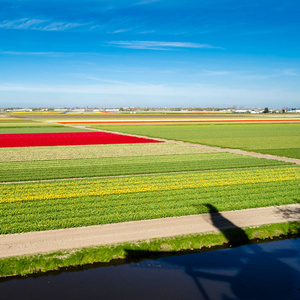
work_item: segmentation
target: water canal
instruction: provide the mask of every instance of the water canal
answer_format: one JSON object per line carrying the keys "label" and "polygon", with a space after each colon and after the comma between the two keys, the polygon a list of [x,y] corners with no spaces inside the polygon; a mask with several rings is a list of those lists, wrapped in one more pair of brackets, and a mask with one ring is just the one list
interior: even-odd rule
{"label": "water canal", "polygon": [[171,256],[114,266],[96,267],[66,272],[54,273],[45,276],[8,279],[0,281],[0,298],[5,300],[66,299],[79,300],[86,299],[170,299],[217,299],[221,300],[238,299],[264,300],[271,299],[286,300],[300,299],[300,238],[257,244],[253,244],[226,249],[178,256]]}

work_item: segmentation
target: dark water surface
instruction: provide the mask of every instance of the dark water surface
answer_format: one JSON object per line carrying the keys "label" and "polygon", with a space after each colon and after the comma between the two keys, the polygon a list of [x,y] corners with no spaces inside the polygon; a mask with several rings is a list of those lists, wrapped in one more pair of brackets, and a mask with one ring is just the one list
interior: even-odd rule
{"label": "dark water surface", "polygon": [[85,270],[59,273],[45,276],[6,280],[0,283],[0,299],[6,300],[15,299],[29,300],[42,299],[90,299],[174,299],[249,299],[257,300],[264,299],[281,300],[300,299],[300,238],[273,242],[242,246],[235,248],[177,256],[172,256],[123,265],[92,268]]}

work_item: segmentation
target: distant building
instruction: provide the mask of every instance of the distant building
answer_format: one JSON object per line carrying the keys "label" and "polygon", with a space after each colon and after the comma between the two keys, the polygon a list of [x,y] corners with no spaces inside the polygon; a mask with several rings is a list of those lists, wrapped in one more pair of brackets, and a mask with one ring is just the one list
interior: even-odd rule
{"label": "distant building", "polygon": [[4,110],[7,112],[29,112],[34,110],[30,108],[29,108],[8,108]]}
{"label": "distant building", "polygon": [[86,110],[83,108],[74,108],[76,109],[72,109],[71,112],[83,112]]}
{"label": "distant building", "polygon": [[300,108],[293,108],[289,110],[288,109],[287,113],[300,113]]}
{"label": "distant building", "polygon": [[234,110],[231,112],[236,113],[249,113],[249,110],[245,109],[236,109],[238,110]]}
{"label": "distant building", "polygon": [[113,112],[118,112],[121,110],[118,108],[105,108],[104,111]]}

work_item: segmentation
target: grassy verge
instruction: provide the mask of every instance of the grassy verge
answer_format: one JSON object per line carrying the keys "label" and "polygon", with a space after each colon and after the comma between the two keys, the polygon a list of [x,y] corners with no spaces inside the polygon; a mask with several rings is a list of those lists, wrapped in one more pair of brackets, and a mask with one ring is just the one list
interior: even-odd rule
{"label": "grassy verge", "polygon": [[[62,269],[76,266],[100,263],[105,264],[118,261],[127,263],[134,259],[142,259],[156,256],[185,254],[194,251],[204,251],[219,246],[230,246],[230,242],[225,236],[229,236],[228,231],[223,233],[196,234],[149,240],[132,243],[125,243],[113,245],[91,247],[87,248],[59,251],[52,253],[6,258],[0,259],[0,276],[24,275]],[[249,227],[242,230],[246,235],[250,241],[262,241],[267,239],[282,238],[291,236],[300,237],[300,222],[293,222],[289,223],[284,223],[265,225],[257,227]],[[239,244],[239,235],[241,228],[236,229],[230,229],[230,235],[236,237],[235,242]],[[241,244],[245,241],[240,240]]]}

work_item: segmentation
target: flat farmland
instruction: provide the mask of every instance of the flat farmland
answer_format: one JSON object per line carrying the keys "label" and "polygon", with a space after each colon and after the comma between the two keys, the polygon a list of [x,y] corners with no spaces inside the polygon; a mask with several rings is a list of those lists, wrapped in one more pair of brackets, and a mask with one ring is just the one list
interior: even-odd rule
{"label": "flat farmland", "polygon": [[[0,148],[0,165],[1,197],[1,212],[5,211],[3,222],[9,217],[11,203],[17,203],[25,209],[27,219],[29,206],[33,209],[31,215],[44,214],[43,211],[37,212],[35,206],[41,207],[40,201],[49,208],[43,217],[51,221],[49,210],[53,209],[52,201],[61,201],[60,207],[66,204],[68,212],[70,208],[66,201],[80,201],[74,207],[79,219],[86,207],[82,202],[96,202],[102,201],[102,197],[110,199],[112,208],[116,202],[115,208],[120,206],[114,197],[125,197],[122,210],[125,204],[130,206],[131,197],[142,200],[147,198],[151,203],[151,209],[156,210],[156,205],[161,205],[165,196],[158,197],[159,192],[165,195],[172,193],[178,194],[187,193],[197,198],[203,186],[181,186],[181,180],[185,181],[193,174],[203,174],[208,171],[216,177],[219,171],[224,173],[221,178],[225,185],[229,182],[233,189],[239,191],[247,186],[241,199],[236,191],[236,203],[257,194],[258,186],[262,185],[266,190],[265,195],[271,199],[285,199],[282,203],[294,203],[299,200],[298,191],[294,188],[299,179],[293,175],[298,170],[297,166],[278,160],[259,158],[219,151],[186,144],[166,143],[157,143],[152,140],[145,139],[143,143],[131,144],[129,139],[127,144],[50,146],[36,147],[8,147]],[[204,130],[203,136],[212,139],[214,131],[215,140],[221,140],[236,133],[241,137],[242,128],[247,131],[252,132],[252,140],[262,144],[261,139],[253,134],[257,127],[263,127],[266,133],[274,132],[271,137],[275,138],[274,131],[264,125],[155,125],[135,126],[109,126],[100,128],[158,137],[199,142],[199,131]],[[39,181],[41,180],[52,180],[51,185],[55,188],[37,189],[43,198],[30,198],[26,192],[16,194],[11,202],[7,197],[14,191],[27,190],[30,184],[25,181]],[[266,188],[267,180],[251,182],[239,181],[239,175],[242,170],[247,170],[248,174],[261,174],[255,177],[268,178],[273,171],[280,172],[276,180],[272,180],[272,191]],[[150,173],[154,180],[160,179],[162,186],[178,186],[178,188],[169,190],[153,188],[144,189],[142,184],[138,184],[143,178],[150,181]],[[229,201],[224,188],[222,197],[218,196],[218,201],[226,203],[219,209],[240,209]],[[102,218],[107,219],[109,223],[120,222],[123,218],[114,217],[106,218],[106,210],[99,208],[94,212]],[[115,182],[123,182],[118,192],[111,195],[104,192],[111,189],[110,181]],[[280,126],[282,134],[286,133],[286,126],[293,129],[296,136],[296,124],[272,124],[275,129]],[[54,196],[53,192],[61,186],[64,193]],[[98,193],[90,192],[89,187],[97,185]],[[174,215],[169,212],[161,212],[157,217]],[[101,177],[103,183],[99,189],[98,181],[92,177]],[[125,194],[121,191],[130,190],[135,187],[137,192]],[[80,192],[73,194],[67,191],[76,191],[80,185]],[[66,185],[68,179],[78,179]],[[224,187],[209,186],[209,190]],[[67,225],[62,224],[54,228],[63,228]],[[81,227],[89,224],[79,221]],[[167,177],[172,184],[164,183]],[[259,203],[259,198],[255,205],[269,205]],[[44,221],[42,228],[48,228]],[[40,186],[32,182],[32,187]],[[83,177],[91,178],[86,180],[79,179]],[[282,196],[283,192],[287,192],[287,196]],[[55,181],[59,179],[65,179],[66,181]],[[26,139],[26,131],[22,136]],[[137,205],[133,211],[139,210]],[[234,183],[230,178],[236,178]],[[275,203],[271,200],[269,206]],[[21,129],[24,125],[21,121]],[[34,194],[31,189],[30,195]],[[196,212],[192,209],[191,214]],[[4,183],[15,182],[10,184]]]}
{"label": "flat farmland", "polygon": [[296,158],[300,158],[300,123],[282,124],[242,124],[194,125],[188,125],[184,124],[180,125],[133,125],[121,126],[117,125],[103,126],[91,126],[94,128],[119,132],[146,136],[201,144],[226,148],[232,148],[287,157]]}
{"label": "flat farmland", "polygon": [[[255,142],[255,149],[266,147],[259,132],[255,135],[256,130],[264,128],[264,134],[269,135],[273,142],[269,146],[277,149],[294,149],[297,142],[293,137],[298,137],[296,124],[272,124],[273,128],[267,124],[237,125],[151,125],[101,126],[97,128],[152,137],[191,142],[195,144],[167,142],[159,142],[150,138],[142,139],[142,143],[134,143],[130,136],[125,143],[99,144],[77,145],[10,147],[0,147],[0,235],[8,234],[59,229],[106,224],[208,213],[211,205],[218,211],[224,211],[300,203],[300,169],[298,165],[277,160],[253,157],[199,146],[203,139],[214,141],[214,145],[228,147],[229,139],[236,132],[236,146],[240,146],[242,142],[249,148]],[[45,130],[44,134],[52,133],[46,130],[74,130],[70,134],[99,133],[85,128],[81,130],[44,122],[37,130]],[[21,139],[31,136],[34,127],[26,126],[21,122],[19,128],[17,122],[12,130],[20,130]],[[2,133],[2,137],[14,136],[15,132],[10,134]],[[287,143],[282,148],[278,141]],[[244,134],[249,140],[242,140]],[[281,139],[285,133],[286,140]]]}

